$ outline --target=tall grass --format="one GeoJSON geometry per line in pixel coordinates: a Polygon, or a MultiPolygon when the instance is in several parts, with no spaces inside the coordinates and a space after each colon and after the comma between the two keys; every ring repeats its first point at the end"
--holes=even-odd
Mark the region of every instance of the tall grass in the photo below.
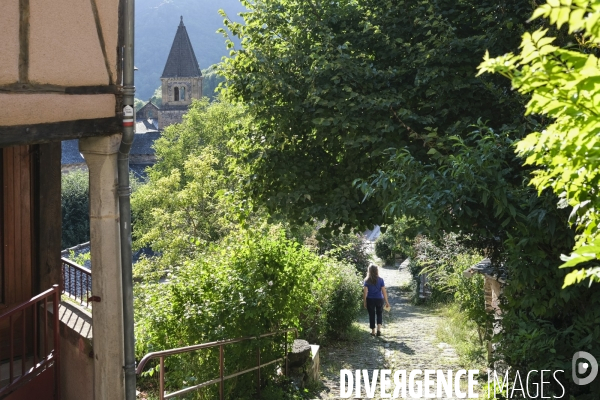
{"type": "Polygon", "coordinates": [[[476,324],[465,316],[459,309],[458,304],[452,303],[440,307],[439,312],[443,318],[437,328],[436,332],[436,336],[439,341],[451,345],[456,351],[459,358],[459,363],[462,368],[469,369],[478,369],[485,372],[487,368],[487,353],[485,343],[481,343],[476,324]]]}

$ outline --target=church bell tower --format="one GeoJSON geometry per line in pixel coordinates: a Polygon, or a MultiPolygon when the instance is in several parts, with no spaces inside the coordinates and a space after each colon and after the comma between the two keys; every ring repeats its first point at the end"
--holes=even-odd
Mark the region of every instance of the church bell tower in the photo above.
{"type": "Polygon", "coordinates": [[[165,66],[161,77],[162,87],[162,106],[158,116],[159,131],[172,124],[182,122],[182,117],[187,111],[193,99],[199,99],[202,95],[202,74],[183,21],[182,16],[165,66]]]}

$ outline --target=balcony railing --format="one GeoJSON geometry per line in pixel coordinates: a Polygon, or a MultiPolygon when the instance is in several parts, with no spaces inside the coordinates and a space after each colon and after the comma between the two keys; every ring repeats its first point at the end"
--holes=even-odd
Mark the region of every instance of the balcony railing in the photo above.
{"type": "Polygon", "coordinates": [[[8,361],[3,360],[3,366],[8,365],[8,369],[2,368],[5,372],[0,374],[0,398],[16,389],[35,377],[47,368],[54,367],[55,391],[55,398],[60,399],[60,382],[59,316],[58,308],[59,302],[59,286],[55,284],[52,288],[38,295],[5,313],[0,316],[0,326],[8,326],[8,342],[3,343],[7,348],[8,361]],[[50,300],[52,309],[51,320],[49,324],[49,304],[50,300]],[[50,338],[54,342],[52,347],[48,346],[50,338]]]}
{"type": "Polygon", "coordinates": [[[92,286],[92,275],[91,271],[63,257],[61,258],[62,266],[62,294],[67,296],[87,308],[91,308],[92,286]]]}
{"type": "Polygon", "coordinates": [[[258,389],[260,393],[260,368],[285,360],[285,374],[288,375],[288,361],[287,354],[288,345],[287,341],[288,333],[294,331],[297,339],[297,329],[291,327],[291,329],[265,334],[255,337],[245,337],[207,343],[172,349],[149,353],[142,358],[136,370],[137,375],[142,373],[147,363],[152,359],[159,358],[159,399],[162,400],[179,396],[219,382],[219,399],[223,400],[224,396],[224,381],[252,371],[258,371],[258,389]],[[219,347],[219,377],[205,382],[170,393],[165,393],[164,387],[165,381],[165,374],[164,361],[167,356],[195,351],[215,347],[219,347]],[[276,335],[285,333],[285,339],[284,356],[261,364],[260,347],[258,349],[257,366],[225,376],[224,375],[224,346],[245,341],[255,340],[276,335]]]}

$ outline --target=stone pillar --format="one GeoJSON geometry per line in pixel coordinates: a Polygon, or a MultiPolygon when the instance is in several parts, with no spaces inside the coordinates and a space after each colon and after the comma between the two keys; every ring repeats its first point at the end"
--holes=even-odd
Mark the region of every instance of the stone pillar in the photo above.
{"type": "Polygon", "coordinates": [[[79,149],[86,161],[89,171],[90,207],[90,230],[92,273],[92,294],[100,299],[93,303],[92,321],[94,362],[94,400],[124,400],[124,374],[123,369],[124,361],[121,274],[120,241],[118,195],[117,155],[121,139],[121,133],[109,136],[79,139],[79,149]]]}

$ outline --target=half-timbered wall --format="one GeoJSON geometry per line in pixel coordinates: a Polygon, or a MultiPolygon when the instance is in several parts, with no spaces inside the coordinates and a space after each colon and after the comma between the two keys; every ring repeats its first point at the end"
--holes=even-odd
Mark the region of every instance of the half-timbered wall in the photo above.
{"type": "Polygon", "coordinates": [[[119,59],[119,28],[120,0],[2,0],[0,4],[0,96],[0,145],[11,145],[21,143],[40,143],[71,138],[114,134],[120,130],[116,118],[121,110],[119,89],[121,70],[119,59]]]}

